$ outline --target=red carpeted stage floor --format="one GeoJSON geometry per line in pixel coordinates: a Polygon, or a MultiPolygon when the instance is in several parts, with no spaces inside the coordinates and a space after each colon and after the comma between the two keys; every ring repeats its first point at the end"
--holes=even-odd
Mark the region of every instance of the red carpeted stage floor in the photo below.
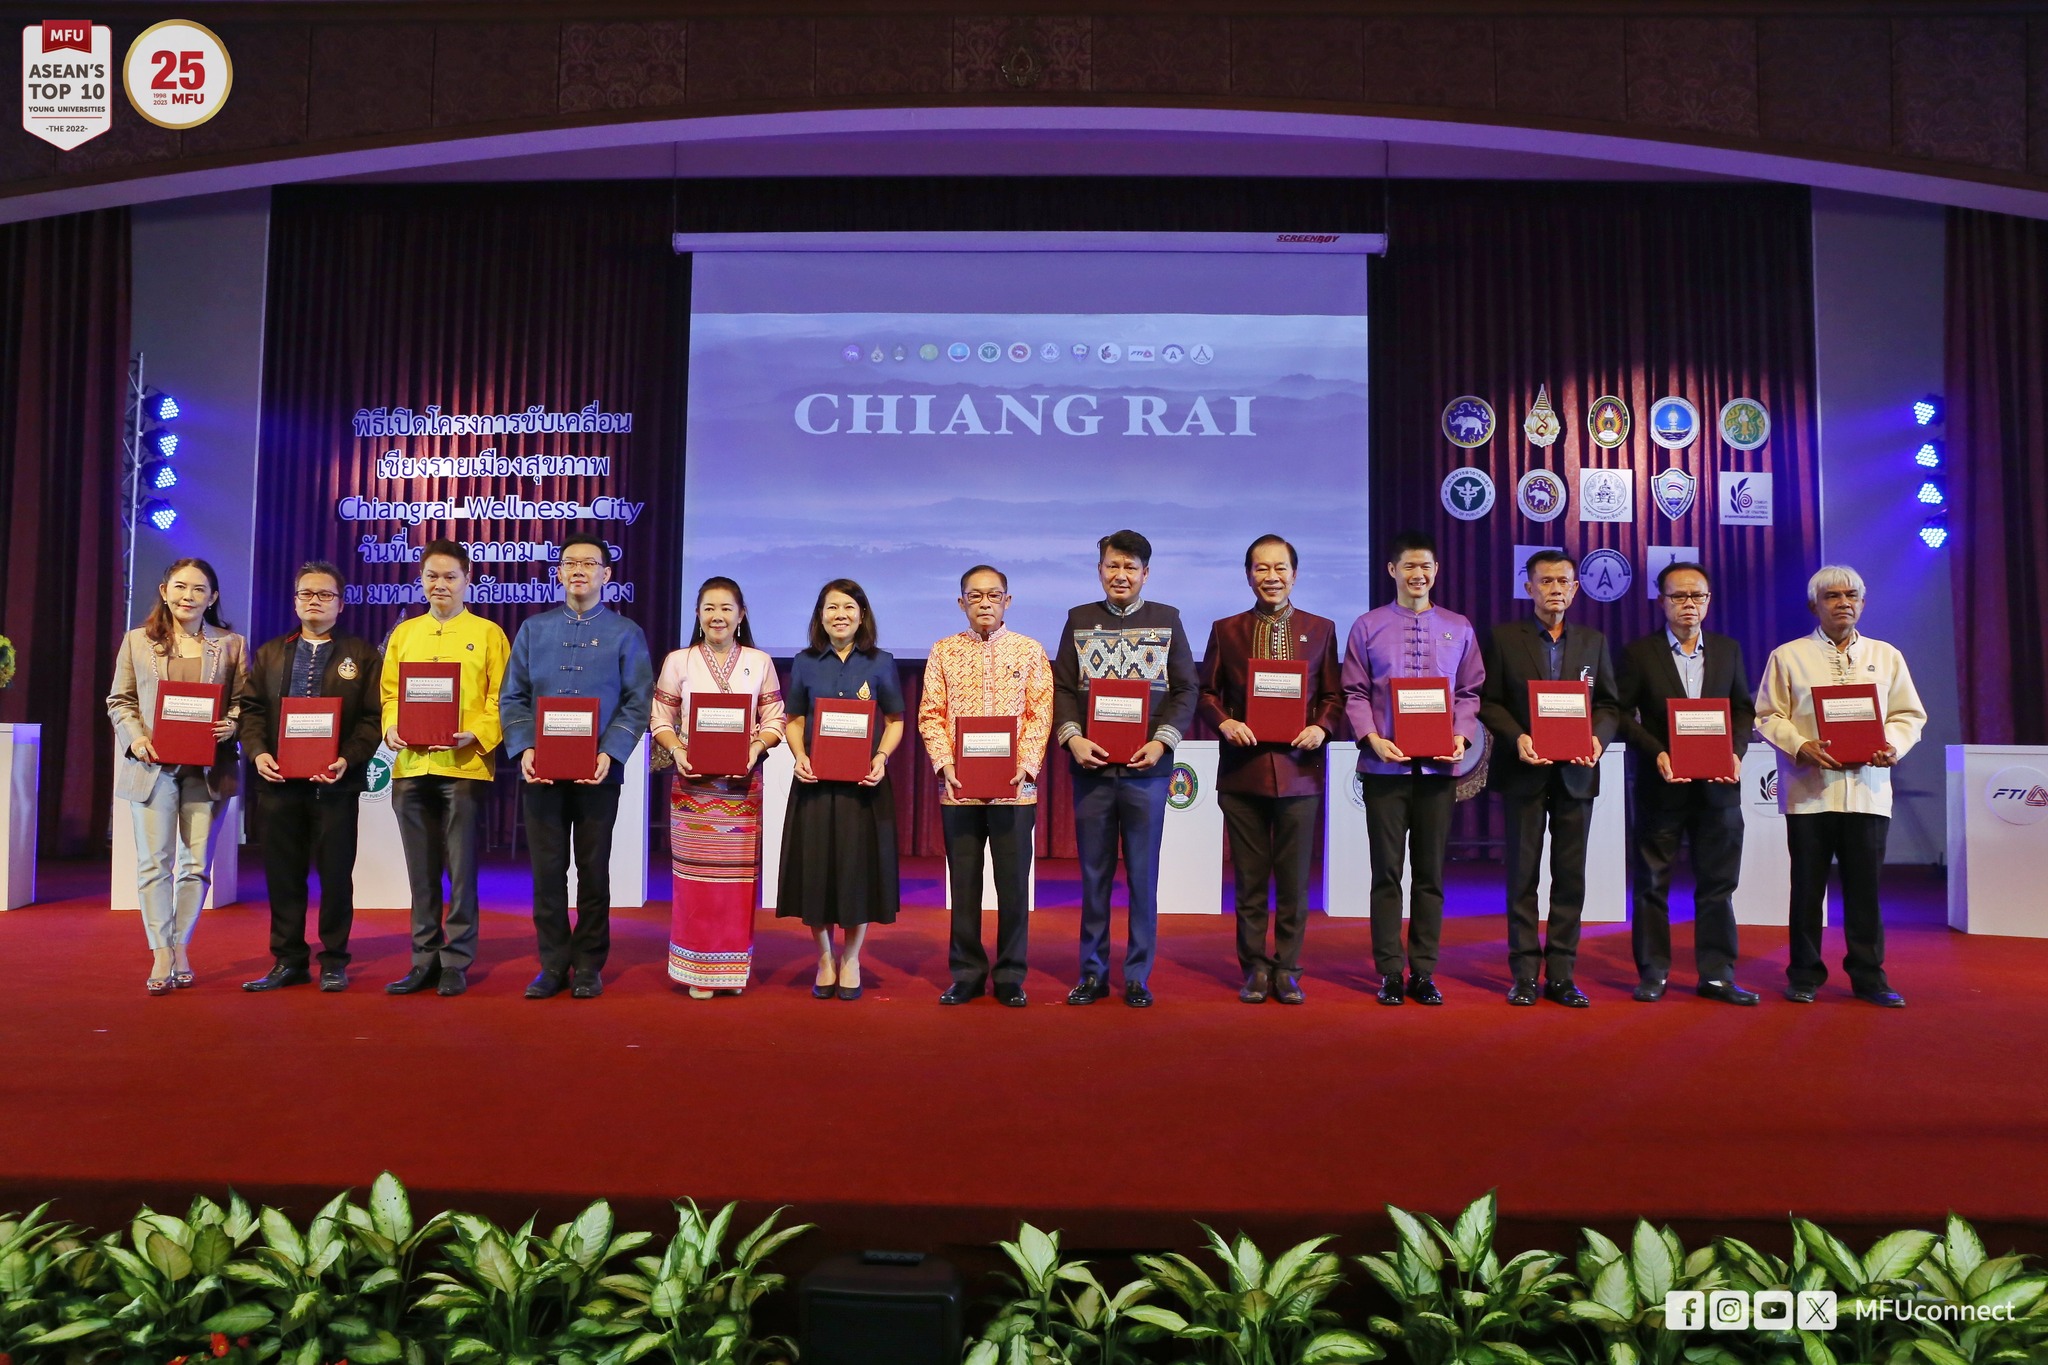
{"type": "Polygon", "coordinates": [[[0,997],[7,1059],[0,1075],[0,1209],[59,1194],[69,1217],[117,1226],[139,1201],[228,1187],[309,1212],[313,1198],[396,1169],[432,1204],[451,1199],[499,1216],[562,1212],[600,1192],[651,1223],[671,1196],[787,1203],[846,1243],[966,1246],[1007,1234],[1021,1215],[1066,1228],[1073,1246],[1184,1245],[1197,1217],[1271,1236],[1378,1229],[1383,1201],[1444,1212],[1497,1185],[1507,1218],[1527,1231],[1650,1215],[1701,1230],[1767,1230],[1793,1210],[1845,1228],[1923,1223],[1953,1208],[2040,1250],[2048,1221],[2048,1092],[2039,1069],[2048,1026],[2048,942],[1964,937],[1944,927],[1938,879],[1902,870],[1892,876],[1891,974],[1910,1007],[1894,1013],[1853,1001],[1838,977],[1812,1008],[1783,1001],[1784,932],[1745,929],[1744,980],[1768,994],[1751,1010],[1696,1000],[1683,969],[1665,1003],[1634,1005],[1626,926],[1589,929],[1579,978],[1596,1002],[1590,1012],[1506,1007],[1496,868],[1461,867],[1436,1010],[1374,1004],[1364,921],[1313,919],[1303,1008],[1239,1005],[1228,919],[1166,918],[1153,1010],[1067,1007],[1077,916],[1055,882],[1034,922],[1030,1009],[935,1004],[945,977],[945,924],[931,867],[907,885],[917,905],[873,935],[862,1002],[811,1000],[811,947],[799,926],[761,919],[756,984],[743,998],[692,1002],[664,979],[665,903],[619,915],[605,997],[525,1002],[532,939],[512,870],[490,875],[481,959],[468,997],[389,999],[380,991],[407,963],[404,916],[369,912],[358,921],[353,988],[335,997],[304,988],[258,998],[235,988],[267,967],[265,912],[252,902],[207,915],[194,947],[199,987],[155,1000],[141,990],[147,959],[136,918],[87,895],[0,915],[0,997]]]}

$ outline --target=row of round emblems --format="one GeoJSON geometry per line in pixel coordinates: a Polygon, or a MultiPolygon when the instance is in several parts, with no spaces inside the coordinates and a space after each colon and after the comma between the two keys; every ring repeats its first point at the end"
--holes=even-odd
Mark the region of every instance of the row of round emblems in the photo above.
{"type": "MultiPolygon", "coordinates": [[[[1445,438],[1459,448],[1473,449],[1490,441],[1498,425],[1493,407],[1477,395],[1460,395],[1444,407],[1440,425],[1445,438]]],[[[1732,448],[1745,451],[1758,449],[1767,441],[1772,426],[1767,408],[1756,399],[1740,397],[1729,400],[1720,408],[1718,426],[1723,441],[1732,448]]],[[[1700,421],[1697,409],[1688,399],[1668,395],[1651,404],[1649,433],[1653,442],[1669,450],[1690,446],[1698,436],[1700,421]]],[[[1594,443],[1604,449],[1616,449],[1626,441],[1633,421],[1627,403],[1616,395],[1603,395],[1595,399],[1588,409],[1587,429],[1594,443]]],[[[1530,443],[1547,448],[1562,435],[1562,424],[1548,398],[1546,386],[1541,386],[1523,426],[1530,443]]]]}

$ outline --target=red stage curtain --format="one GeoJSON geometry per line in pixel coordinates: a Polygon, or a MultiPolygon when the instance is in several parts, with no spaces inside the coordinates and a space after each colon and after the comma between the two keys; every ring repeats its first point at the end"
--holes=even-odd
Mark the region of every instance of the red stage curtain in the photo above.
{"type": "Polygon", "coordinates": [[[2048,717],[2040,701],[2048,691],[2048,560],[2040,551],[2048,536],[2048,223],[1977,211],[1950,210],[1947,237],[1946,388],[1953,594],[1964,739],[1974,744],[2048,744],[2048,717]]]}
{"type": "MultiPolygon", "coordinates": [[[[1809,195],[1798,188],[1418,182],[1390,188],[1389,251],[1373,283],[1374,366],[1370,520],[1377,543],[1410,526],[1433,532],[1440,546],[1439,600],[1485,627],[1528,610],[1514,598],[1514,544],[1561,544],[1576,560],[1603,546],[1624,554],[1636,573],[1630,592],[1609,605],[1581,595],[1572,616],[1605,631],[1616,650],[1662,622],[1643,580],[1648,545],[1697,546],[1716,583],[1709,626],[1740,639],[1754,681],[1770,648],[1809,627],[1801,588],[1817,551],[1817,487],[1809,195]],[[1768,470],[1774,477],[1774,526],[1721,526],[1716,510],[1716,472],[1768,470]],[[1579,521],[1580,466],[1634,469],[1633,522],[1579,521]],[[1716,434],[1720,404],[1739,395],[1761,400],[1772,417],[1768,443],[1749,455],[1729,448],[1716,434]],[[1497,412],[1497,432],[1477,450],[1454,447],[1440,430],[1445,404],[1465,393],[1484,397],[1497,412]],[[1566,479],[1570,506],[1549,524],[1527,520],[1515,508],[1516,483],[1531,467],[1546,467],[1566,479]],[[1487,472],[1497,491],[1492,511],[1469,523],[1450,516],[1440,497],[1446,474],[1466,464],[1487,472]],[[1690,447],[1671,453],[1649,440],[1649,404],[1671,394],[1696,405],[1702,432],[1690,447]],[[1621,449],[1603,452],[1586,436],[1588,406],[1610,393],[1628,403],[1632,429],[1621,449]],[[1675,463],[1699,481],[1693,505],[1675,521],[1656,508],[1649,480],[1675,463]],[[1528,442],[1522,423],[1543,384],[1565,431],[1547,450],[1528,442]]],[[[1458,837],[1487,841],[1486,802],[1470,802],[1458,837]]],[[[1375,604],[1392,596],[1383,575],[1359,590],[1375,604]]],[[[1307,605],[1350,613],[1366,602],[1307,605]]]]}
{"type": "Polygon", "coordinates": [[[6,565],[3,632],[18,650],[19,671],[11,689],[0,693],[0,719],[43,725],[39,846],[45,854],[76,854],[104,849],[112,800],[112,734],[104,706],[122,621],[119,449],[129,336],[129,220],[126,210],[110,210],[0,226],[0,485],[8,509],[0,522],[0,562],[6,565]]]}

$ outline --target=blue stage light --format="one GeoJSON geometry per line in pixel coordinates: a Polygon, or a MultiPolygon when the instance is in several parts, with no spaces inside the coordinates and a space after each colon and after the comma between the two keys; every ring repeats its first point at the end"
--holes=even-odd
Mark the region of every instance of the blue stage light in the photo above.
{"type": "Polygon", "coordinates": [[[1945,504],[1945,490],[1942,479],[1930,478],[1923,481],[1916,494],[1917,500],[1924,505],[1941,506],[1945,504]]]}
{"type": "Polygon", "coordinates": [[[175,398],[158,390],[152,389],[145,394],[144,409],[149,417],[157,421],[173,421],[180,416],[181,410],[175,398]]]}
{"type": "Polygon", "coordinates": [[[176,432],[168,430],[158,430],[147,437],[145,443],[155,448],[162,457],[167,458],[174,456],[180,444],[180,437],[176,432]]]}
{"type": "Polygon", "coordinates": [[[152,526],[161,531],[168,531],[175,523],[178,517],[176,509],[168,502],[162,499],[151,499],[144,503],[141,510],[143,516],[152,526]]]}
{"type": "Polygon", "coordinates": [[[1929,395],[1913,403],[1913,413],[1916,423],[1921,426],[1938,425],[1944,421],[1944,401],[1940,395],[1929,395]]]}
{"type": "Polygon", "coordinates": [[[1928,549],[1942,549],[1949,534],[1945,519],[1937,516],[1926,521],[1919,531],[1919,537],[1928,549]]]}
{"type": "Polygon", "coordinates": [[[1920,446],[1915,455],[1915,464],[1926,469],[1935,469],[1942,467],[1945,451],[1944,442],[1937,440],[1929,440],[1920,446]]]}
{"type": "Polygon", "coordinates": [[[139,478],[141,486],[147,489],[160,491],[175,487],[178,482],[177,468],[166,460],[153,460],[144,464],[139,471],[139,478]]]}

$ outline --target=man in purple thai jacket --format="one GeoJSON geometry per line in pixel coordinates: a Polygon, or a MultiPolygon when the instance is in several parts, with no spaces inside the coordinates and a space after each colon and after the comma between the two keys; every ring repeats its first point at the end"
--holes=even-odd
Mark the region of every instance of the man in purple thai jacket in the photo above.
{"type": "Polygon", "coordinates": [[[1341,675],[1347,715],[1358,738],[1358,771],[1366,810],[1371,868],[1370,912],[1375,965],[1383,980],[1376,997],[1382,1005],[1397,1006],[1407,999],[1431,1006],[1443,1003],[1434,979],[1444,905],[1443,870],[1458,777],[1475,768],[1483,751],[1479,715],[1484,670],[1473,626],[1466,617],[1434,605],[1430,597],[1440,568],[1432,537],[1412,531],[1394,538],[1386,568],[1396,587],[1396,600],[1359,616],[1349,634],[1341,675]],[[1449,762],[1412,759],[1395,746],[1390,678],[1447,678],[1451,690],[1455,757],[1449,762]],[[1404,860],[1413,865],[1407,954],[1402,948],[1402,883],[1404,860]]]}
{"type": "Polygon", "coordinates": [[[1284,1004],[1304,1003],[1299,981],[1301,948],[1307,916],[1307,893],[1324,782],[1321,749],[1343,715],[1334,622],[1295,608],[1290,600],[1298,566],[1295,546],[1277,535],[1266,535],[1247,548],[1245,575],[1257,598],[1253,609],[1214,622],[1203,658],[1198,712],[1221,736],[1216,794],[1230,836],[1242,1002],[1256,1005],[1271,996],[1284,1004]],[[1300,661],[1307,666],[1302,688],[1304,725],[1287,743],[1260,742],[1246,721],[1247,688],[1253,660],[1300,661]],[[1267,944],[1269,894],[1277,884],[1270,953],[1267,944]]]}

